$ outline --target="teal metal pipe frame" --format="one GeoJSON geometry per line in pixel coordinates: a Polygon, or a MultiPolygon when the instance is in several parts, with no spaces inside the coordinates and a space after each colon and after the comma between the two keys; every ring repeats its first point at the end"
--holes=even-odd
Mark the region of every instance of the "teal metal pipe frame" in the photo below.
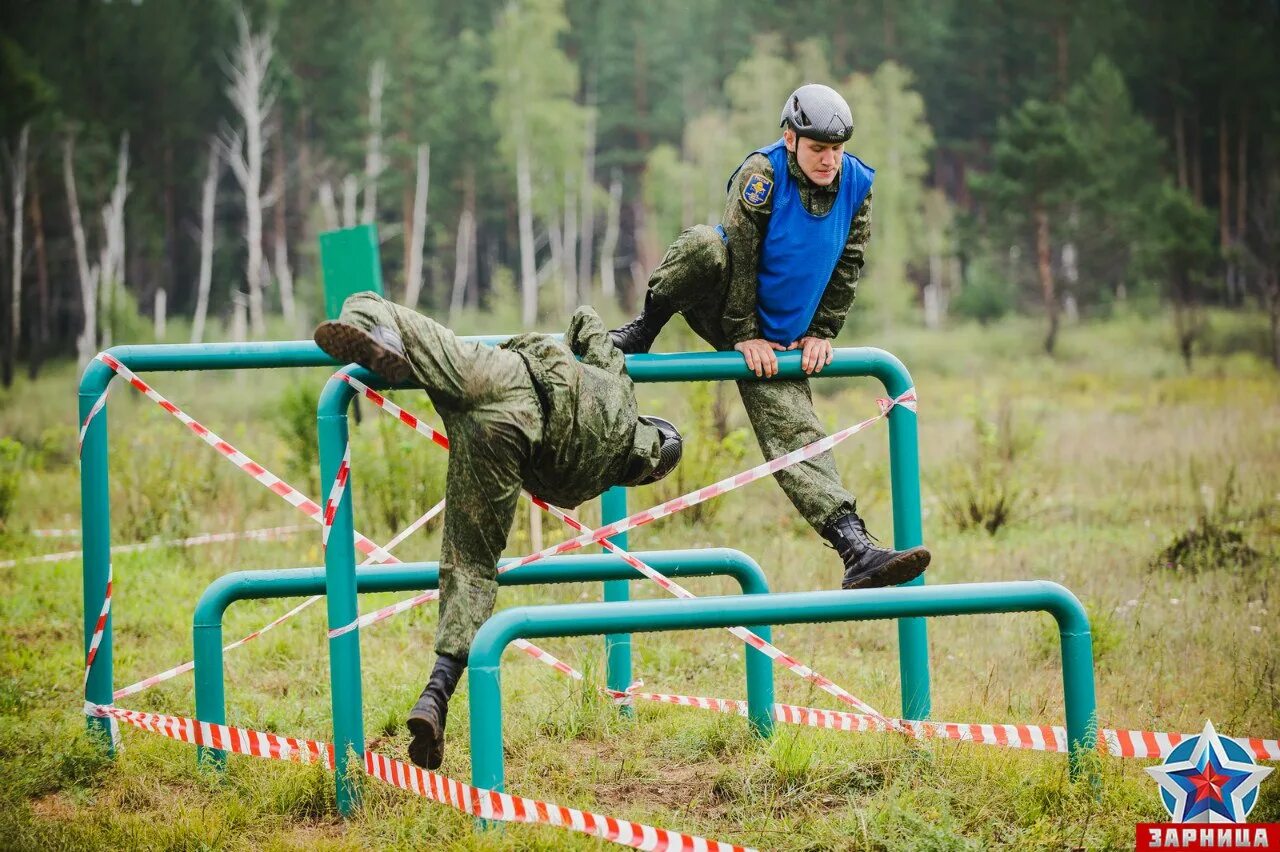
{"type": "MultiPolygon", "coordinates": [[[[322,594],[326,591],[324,567],[243,571],[222,575],[208,586],[196,606],[193,621],[194,666],[196,719],[213,724],[226,724],[225,677],[223,658],[223,618],[228,607],[237,600],[266,599],[322,594]]],[[[768,582],[760,566],[746,554],[728,547],[636,553],[638,558],[670,577],[726,576],[736,580],[743,594],[769,594],[768,582]]],[[[634,576],[635,571],[617,556],[601,554],[554,557],[499,575],[499,585],[506,586],[596,581],[619,582],[634,576]]],[[[437,562],[358,567],[356,577],[357,591],[366,593],[438,588],[439,570],[437,562]]],[[[772,729],[773,679],[770,659],[759,651],[749,648],[745,659],[747,691],[753,711],[751,720],[760,736],[770,736],[772,729]]],[[[225,766],[225,751],[201,746],[198,759],[202,766],[219,769],[225,766]]],[[[767,626],[754,629],[767,641],[772,637],[767,626]]],[[[499,565],[516,561],[504,558],[499,565]]]]}
{"type": "Polygon", "coordinates": [[[513,640],[601,634],[606,631],[658,632],[732,626],[747,623],[791,624],[1036,611],[1049,612],[1057,621],[1061,643],[1065,710],[1071,778],[1079,777],[1083,755],[1096,747],[1096,708],[1092,646],[1087,614],[1077,598],[1066,588],[1048,581],[1011,582],[780,594],[757,597],[708,597],[689,600],[662,600],[521,607],[504,610],[486,621],[473,640],[469,660],[469,694],[472,782],[475,787],[503,791],[504,782],[500,661],[504,649],[513,640]]]}
{"type": "MultiPolygon", "coordinates": [[[[916,413],[903,406],[895,406],[888,415],[895,547],[904,548],[923,544],[916,413]]],[[[359,631],[351,631],[330,641],[330,661],[336,754],[361,756],[364,742],[360,674],[359,631]]],[[[705,352],[701,353],[626,355],[628,373],[635,382],[758,380],[737,352],[705,352]]],[[[352,488],[349,483],[336,510],[325,560],[328,578],[327,597],[330,630],[353,622],[357,613],[352,514],[352,488]]],[[[904,717],[926,720],[930,712],[929,673],[926,627],[922,617],[904,617],[899,620],[900,667],[904,717]]],[[[328,381],[321,395],[317,411],[321,483],[332,483],[348,441],[347,409],[356,391],[335,375],[328,381]]],[[[903,362],[884,350],[872,348],[843,348],[834,350],[832,363],[823,369],[822,378],[867,376],[879,379],[889,396],[896,397],[914,386],[903,362]]],[[[608,684],[624,687],[630,683],[630,639],[623,630],[610,631],[608,684]]],[[[778,354],[779,379],[805,379],[799,351],[778,354]]],[[[339,773],[337,795],[339,810],[346,815],[356,807],[355,790],[343,771],[339,773]]],[[[342,369],[370,387],[382,389],[390,386],[373,372],[351,365],[342,369]]],[[[607,588],[615,606],[626,600],[627,589],[619,584],[607,588]]],[[[608,513],[625,513],[625,502],[616,497],[606,498],[608,513]]],[[[923,577],[908,585],[922,585],[923,577]]]]}
{"type": "MultiPolygon", "coordinates": [[[[340,365],[311,341],[291,341],[195,344],[129,345],[114,347],[105,351],[134,372],[159,372],[292,368],[340,365]]],[[[81,454],[81,489],[85,650],[87,654],[106,590],[111,565],[108,422],[108,406],[103,408],[85,430],[81,454]]],[[[85,685],[85,700],[93,704],[111,705],[113,698],[113,614],[109,614],[92,670],[85,685]]],[[[105,364],[95,359],[86,364],[78,389],[78,427],[82,427],[96,401],[105,393],[115,373],[105,364]]],[[[109,753],[113,752],[108,719],[87,717],[88,732],[100,739],[109,753]]],[[[465,338],[486,344],[501,341],[505,336],[484,336],[465,338]]]]}

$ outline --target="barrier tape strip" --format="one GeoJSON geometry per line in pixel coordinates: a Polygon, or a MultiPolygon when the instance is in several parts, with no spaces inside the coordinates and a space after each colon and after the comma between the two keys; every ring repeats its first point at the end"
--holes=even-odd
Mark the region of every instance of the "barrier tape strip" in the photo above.
{"type": "MultiPolygon", "coordinates": [[[[130,553],[165,547],[183,547],[246,539],[257,540],[267,540],[292,534],[303,529],[301,525],[293,525],[236,532],[206,533],[182,539],[157,540],[110,547],[110,554],[130,553]]],[[[54,563],[79,558],[83,555],[83,550],[76,550],[0,561],[0,568],[13,567],[20,564],[54,563]]]]}
{"type": "MultiPolygon", "coordinates": [[[[730,633],[802,678],[814,684],[843,702],[880,719],[893,728],[893,723],[869,705],[744,627],[728,627],[730,633]]],[[[450,446],[447,437],[427,424],[419,417],[406,411],[350,375],[339,372],[340,377],[377,406],[447,450],[450,446]]],[[[902,404],[916,411],[917,399],[914,389],[910,389],[895,400],[877,400],[880,414],[826,439],[822,439],[783,457],[799,456],[790,464],[824,451],[812,449],[831,439],[827,449],[884,417],[895,404],[902,404]]],[[[669,514],[746,484],[759,477],[745,478],[755,471],[782,469],[770,462],[716,484],[668,502],[662,506],[673,506],[682,499],[696,497],[686,504],[663,514],[669,514]],[[732,482],[721,490],[714,489],[732,482]]],[[[691,600],[695,595],[605,538],[598,542],[674,596],[691,600]]],[[[391,617],[431,599],[424,594],[389,606],[330,632],[330,636],[341,635],[391,617]]],[[[526,491],[522,492],[537,506],[583,534],[582,539],[593,539],[599,536],[599,530],[592,530],[563,511],[526,491]]],[[[502,568],[498,572],[511,570],[556,552],[560,544],[502,568]]],[[[655,512],[654,519],[664,516],[655,512]]]]}
{"type": "Polygon", "coordinates": [[[86,660],[82,691],[87,688],[87,682],[103,638],[106,624],[111,609],[113,594],[113,563],[108,563],[108,574],[103,603],[86,654],[86,660]]]}
{"type": "Polygon", "coordinates": [[[344,494],[350,471],[351,447],[350,442],[348,441],[328,498],[325,504],[322,523],[322,550],[327,550],[328,541],[338,506],[344,494]]]}
{"type": "MultiPolygon", "coordinates": [[[[709,852],[752,852],[748,848],[515,795],[479,788],[365,749],[363,762],[366,774],[392,786],[483,819],[561,827],[641,850],[705,850],[709,852]]],[[[333,744],[243,728],[203,722],[189,718],[126,710],[121,708],[86,704],[86,715],[107,717],[174,740],[257,757],[309,764],[320,764],[332,771],[335,759],[333,744]]]]}
{"type": "MultiPolygon", "coordinates": [[[[917,739],[945,739],[1049,752],[1065,753],[1069,750],[1066,727],[1022,724],[971,724],[891,719],[917,739]]],[[[1126,758],[1165,758],[1182,739],[1196,735],[1099,728],[1098,750],[1112,756],[1126,758]]],[[[773,719],[783,723],[849,732],[883,732],[889,730],[885,722],[870,715],[828,710],[778,703],[773,705],[773,719]]],[[[630,704],[637,699],[746,716],[749,708],[746,701],[637,691],[634,686],[626,691],[605,690],[617,704],[630,704]]],[[[1280,740],[1257,738],[1231,738],[1260,760],[1280,761],[1280,740]]]]}

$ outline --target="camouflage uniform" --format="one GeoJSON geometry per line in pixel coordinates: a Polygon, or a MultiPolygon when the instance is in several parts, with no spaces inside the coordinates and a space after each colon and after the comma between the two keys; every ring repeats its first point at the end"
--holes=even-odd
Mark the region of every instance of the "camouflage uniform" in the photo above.
{"type": "MultiPolygon", "coordinates": [[[[756,308],[757,266],[773,203],[772,193],[762,204],[753,205],[744,200],[744,189],[751,176],[760,175],[773,182],[773,169],[766,155],[752,153],[735,176],[722,221],[724,239],[715,228],[699,224],[678,236],[648,281],[655,304],[682,313],[692,329],[717,350],[731,350],[735,344],[762,336],[756,308]]],[[[741,380],[737,386],[764,456],[771,459],[825,436],[814,409],[808,380],[741,380]]],[[[805,336],[831,339],[839,333],[854,298],[870,237],[871,199],[870,192],[852,220],[849,236],[805,336]]],[[[854,511],[854,498],[842,485],[830,452],[774,474],[778,482],[802,516],[819,532],[833,519],[854,511]]],[[[809,181],[790,152],[787,164],[807,211],[824,216],[833,206],[841,183],[839,176],[826,188],[809,181]]]]}
{"type": "Polygon", "coordinates": [[[655,427],[638,421],[633,384],[625,372],[624,357],[610,342],[599,317],[587,306],[576,310],[562,344],[545,335],[524,333],[495,348],[462,340],[432,319],[370,293],[359,293],[346,300],[341,319],[367,330],[379,324],[398,330],[416,382],[422,385],[442,418],[450,440],[443,542],[440,563],[440,618],[435,651],[465,659],[476,630],[492,614],[497,590],[496,565],[507,540],[522,487],[555,505],[572,508],[615,485],[633,481],[657,467],[661,439],[655,427]]]}

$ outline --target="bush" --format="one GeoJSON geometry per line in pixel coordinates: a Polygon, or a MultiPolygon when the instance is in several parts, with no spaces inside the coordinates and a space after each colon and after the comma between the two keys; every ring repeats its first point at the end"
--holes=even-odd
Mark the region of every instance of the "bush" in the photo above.
{"type": "Polygon", "coordinates": [[[1017,298],[1014,283],[993,272],[975,264],[959,292],[951,303],[951,310],[956,316],[975,320],[984,325],[1000,319],[1008,313],[1015,304],[1017,298]]]}
{"type": "MultiPolygon", "coordinates": [[[[727,386],[722,383],[699,382],[689,386],[686,397],[691,408],[687,428],[680,424],[685,438],[681,462],[670,475],[653,486],[654,504],[672,499],[693,490],[713,483],[740,470],[749,444],[747,428],[728,429],[726,400],[723,395],[727,386]]],[[[698,525],[712,521],[725,501],[713,498],[678,513],[678,517],[687,525],[698,525]]]]}
{"type": "MultiPolygon", "coordinates": [[[[435,503],[444,498],[448,453],[425,437],[410,430],[403,423],[375,410],[358,426],[352,430],[353,487],[356,491],[358,513],[368,518],[370,512],[376,524],[389,533],[399,532],[435,503]]],[[[424,414],[422,402],[428,402],[423,394],[415,393],[404,397],[400,402],[413,405],[415,414],[424,414]]],[[[441,523],[444,515],[439,515],[431,524],[441,523]]],[[[329,494],[327,484],[318,493],[329,494]]]]}
{"type": "Polygon", "coordinates": [[[1029,513],[1029,505],[1037,496],[1037,488],[1027,483],[1022,465],[1038,439],[1038,432],[1015,424],[1013,413],[1007,402],[1003,402],[993,419],[987,416],[981,406],[973,418],[973,442],[967,453],[957,455],[946,469],[940,488],[940,501],[947,516],[960,529],[982,528],[993,535],[1001,528],[1029,513]]]}
{"type": "Polygon", "coordinates": [[[312,382],[290,384],[279,399],[276,419],[280,436],[287,449],[286,468],[291,479],[303,479],[309,494],[319,494],[317,413],[319,392],[312,382]]]}
{"type": "Polygon", "coordinates": [[[1194,464],[1190,470],[1193,489],[1197,494],[1199,505],[1197,520],[1189,529],[1175,537],[1152,561],[1152,567],[1192,573],[1226,567],[1237,569],[1254,568],[1262,559],[1262,554],[1247,544],[1233,508],[1237,498],[1236,471],[1234,466],[1229,469],[1221,488],[1216,489],[1202,480],[1194,464]]]}
{"type": "Polygon", "coordinates": [[[24,464],[24,449],[22,444],[10,438],[0,438],[0,532],[7,528],[10,513],[15,504],[24,464]]]}

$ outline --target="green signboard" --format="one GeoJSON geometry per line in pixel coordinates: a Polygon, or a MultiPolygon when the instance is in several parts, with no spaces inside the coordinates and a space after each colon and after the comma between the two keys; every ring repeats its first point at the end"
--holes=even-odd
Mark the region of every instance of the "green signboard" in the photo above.
{"type": "Polygon", "coordinates": [[[356,292],[369,291],[382,295],[383,291],[377,232],[373,223],[322,233],[319,238],[325,300],[325,311],[327,319],[337,319],[346,298],[356,292]]]}

